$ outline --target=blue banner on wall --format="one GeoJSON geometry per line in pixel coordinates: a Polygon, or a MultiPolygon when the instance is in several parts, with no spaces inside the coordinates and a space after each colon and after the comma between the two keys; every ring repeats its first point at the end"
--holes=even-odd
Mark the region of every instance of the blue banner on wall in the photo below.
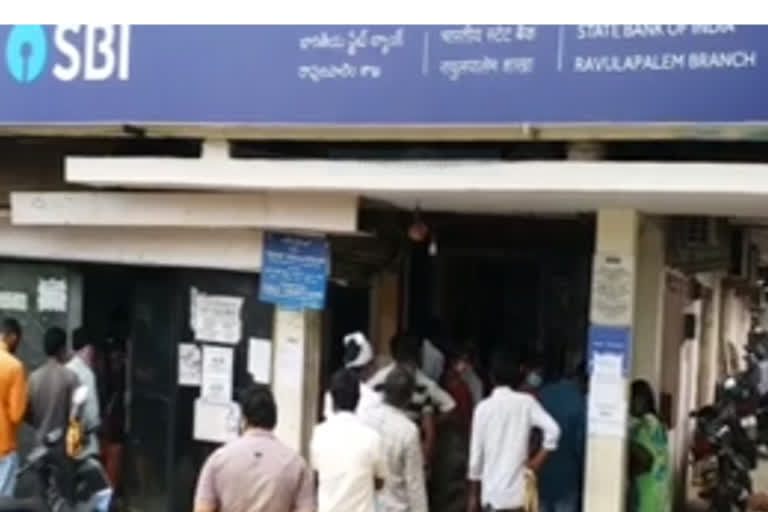
{"type": "Polygon", "coordinates": [[[588,349],[589,353],[590,373],[592,373],[591,367],[595,354],[619,356],[622,360],[622,368],[623,376],[626,377],[630,375],[631,365],[631,330],[629,327],[613,326],[605,326],[592,324],[589,329],[588,349]]]}
{"type": "Polygon", "coordinates": [[[768,84],[768,27],[716,25],[414,26],[248,26],[0,25],[0,41],[4,46],[0,85],[0,124],[174,123],[178,124],[325,125],[496,125],[530,123],[719,123],[768,121],[768,97],[763,92],[768,84]]]}
{"type": "Polygon", "coordinates": [[[265,234],[259,296],[260,300],[288,309],[297,310],[310,309],[321,310],[324,306],[327,280],[330,268],[330,259],[328,243],[324,238],[302,236],[269,232],[265,234]]]}

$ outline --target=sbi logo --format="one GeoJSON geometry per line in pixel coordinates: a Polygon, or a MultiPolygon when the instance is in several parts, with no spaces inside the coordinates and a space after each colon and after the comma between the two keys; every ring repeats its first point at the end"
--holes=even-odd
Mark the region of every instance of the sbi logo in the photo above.
{"type": "Polygon", "coordinates": [[[5,61],[8,72],[18,83],[29,83],[35,81],[48,71],[57,81],[68,82],[79,80],[98,82],[113,80],[127,81],[130,77],[130,25],[58,25],[48,28],[42,25],[15,25],[9,31],[5,46],[5,61]],[[52,45],[48,36],[52,34],[52,45]]]}

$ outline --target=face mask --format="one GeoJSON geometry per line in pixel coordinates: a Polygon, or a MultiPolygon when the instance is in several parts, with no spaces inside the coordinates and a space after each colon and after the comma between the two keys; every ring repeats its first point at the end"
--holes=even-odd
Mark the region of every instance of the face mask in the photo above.
{"type": "Polygon", "coordinates": [[[527,377],[526,381],[529,387],[538,388],[542,383],[542,379],[540,375],[536,372],[530,372],[527,377]]]}

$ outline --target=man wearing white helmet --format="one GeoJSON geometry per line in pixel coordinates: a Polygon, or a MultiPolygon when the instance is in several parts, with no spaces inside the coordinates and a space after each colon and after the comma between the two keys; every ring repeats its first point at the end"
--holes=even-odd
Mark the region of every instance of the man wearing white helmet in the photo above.
{"type": "MultiPolygon", "coordinates": [[[[381,395],[370,387],[366,382],[374,370],[374,354],[370,343],[364,334],[358,331],[347,335],[343,338],[344,348],[343,360],[345,368],[352,370],[356,373],[360,381],[360,397],[356,410],[358,414],[366,408],[381,402],[381,395]]],[[[330,393],[326,391],[324,399],[324,416],[327,418],[334,414],[334,409],[330,393]]]]}

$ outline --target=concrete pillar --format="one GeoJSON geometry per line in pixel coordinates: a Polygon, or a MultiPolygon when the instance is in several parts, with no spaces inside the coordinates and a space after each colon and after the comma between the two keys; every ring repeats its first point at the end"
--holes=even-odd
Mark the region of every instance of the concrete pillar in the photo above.
{"type": "Polygon", "coordinates": [[[273,367],[273,375],[272,388],[278,408],[278,421],[275,433],[278,438],[289,446],[306,455],[312,427],[317,416],[320,360],[321,321],[319,313],[308,311],[292,311],[276,307],[274,316],[273,367]]]}
{"type": "Polygon", "coordinates": [[[702,333],[702,342],[700,356],[701,366],[699,375],[698,392],[698,402],[697,407],[712,403],[714,399],[716,383],[719,376],[721,345],[720,335],[721,331],[722,289],[721,283],[723,275],[719,273],[712,273],[704,277],[705,284],[711,291],[708,307],[703,318],[702,333]]]}
{"type": "Polygon", "coordinates": [[[665,229],[663,219],[652,217],[641,217],[640,222],[637,255],[637,268],[633,355],[633,378],[641,378],[647,380],[655,390],[661,389],[663,310],[663,298],[665,282],[665,229]]]}
{"type": "MultiPolygon", "coordinates": [[[[621,354],[623,366],[631,368],[633,313],[636,292],[635,280],[638,248],[638,212],[630,210],[607,210],[599,210],[597,217],[595,266],[591,296],[590,331],[590,357],[596,355],[598,347],[614,348],[614,355],[621,354]],[[606,332],[625,332],[623,339],[597,340],[593,332],[596,327],[606,332]]],[[[624,510],[626,469],[626,432],[628,388],[629,381],[625,373],[608,380],[596,381],[596,374],[591,377],[584,498],[584,510],[591,512],[613,512],[624,510]],[[598,419],[593,406],[598,397],[608,401],[605,396],[612,393],[616,404],[605,420],[598,419]],[[612,382],[615,389],[606,389],[606,382],[612,382]]]]}

